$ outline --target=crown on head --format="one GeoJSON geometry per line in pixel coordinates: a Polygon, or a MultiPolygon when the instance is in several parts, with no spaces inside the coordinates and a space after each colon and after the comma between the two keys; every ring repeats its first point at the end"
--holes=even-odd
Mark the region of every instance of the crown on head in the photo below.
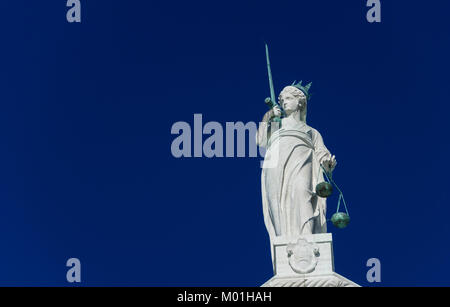
{"type": "Polygon", "coordinates": [[[310,99],[311,95],[309,92],[310,88],[312,84],[312,82],[309,83],[305,85],[302,85],[302,81],[296,83],[296,81],[294,81],[291,86],[295,87],[302,91],[305,95],[308,101],[310,99]]]}

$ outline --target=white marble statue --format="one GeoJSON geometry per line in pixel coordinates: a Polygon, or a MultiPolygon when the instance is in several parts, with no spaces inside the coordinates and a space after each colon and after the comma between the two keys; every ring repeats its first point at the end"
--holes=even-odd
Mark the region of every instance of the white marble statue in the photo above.
{"type": "Polygon", "coordinates": [[[336,160],[327,149],[319,132],[306,124],[307,105],[309,96],[308,92],[309,86],[305,89],[300,82],[298,85],[288,86],[283,89],[278,98],[279,104],[283,110],[276,106],[266,113],[258,129],[257,140],[258,145],[266,148],[266,154],[261,176],[264,219],[271,241],[276,237],[284,236],[290,237],[327,232],[326,221],[326,199],[318,197],[315,193],[316,184],[324,181],[321,165],[331,174],[336,165],[336,160]],[[282,114],[281,127],[270,120],[275,116],[280,117],[282,114]]]}
{"type": "Polygon", "coordinates": [[[346,212],[336,212],[331,218],[332,223],[338,228],[346,228],[350,219],[342,192],[331,178],[332,173],[337,164],[335,156],[331,154],[324,144],[321,134],[306,123],[307,108],[310,98],[311,83],[303,85],[301,81],[285,87],[279,95],[277,105],[270,64],[268,47],[266,43],[265,47],[270,96],[264,100],[270,109],[264,116],[256,136],[257,145],[266,149],[262,170],[261,180],[264,221],[269,234],[274,275],[261,286],[266,287],[353,287],[358,285],[335,272],[331,233],[327,233],[326,206],[326,199],[332,192],[334,186],[340,192],[338,206],[342,199],[346,212]],[[324,171],[329,180],[324,181],[324,171]]]}

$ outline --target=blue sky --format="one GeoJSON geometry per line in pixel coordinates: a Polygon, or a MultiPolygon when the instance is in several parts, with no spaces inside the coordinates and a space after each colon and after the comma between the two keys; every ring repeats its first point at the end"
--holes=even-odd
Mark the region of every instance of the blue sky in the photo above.
{"type": "MultiPolygon", "coordinates": [[[[333,179],[343,188],[352,220],[348,228],[340,230],[328,225],[333,234],[336,271],[364,286],[375,286],[366,282],[367,259],[380,258],[382,286],[448,285],[449,194],[448,189],[448,78],[450,42],[448,17],[449,5],[439,1],[382,1],[382,23],[367,23],[365,1],[174,1],[82,1],[82,24],[67,24],[65,1],[2,1],[0,92],[0,202],[2,210],[0,217],[0,285],[67,285],[65,262],[73,256],[81,260],[83,285],[216,286],[258,286],[272,276],[268,237],[262,219],[259,158],[174,158],[171,154],[171,126],[178,121],[193,123],[193,114],[202,113],[204,122],[258,122],[267,110],[263,99],[269,95],[263,42],[269,42],[276,93],[295,79],[313,81],[313,97],[308,108],[308,124],[319,130],[338,163],[333,179]]],[[[328,203],[330,215],[336,208],[336,198],[328,203]]]]}

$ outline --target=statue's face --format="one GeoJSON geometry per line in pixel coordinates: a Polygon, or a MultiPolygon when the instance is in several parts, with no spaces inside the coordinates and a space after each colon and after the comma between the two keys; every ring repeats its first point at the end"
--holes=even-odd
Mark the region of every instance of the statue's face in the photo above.
{"type": "Polygon", "coordinates": [[[297,97],[296,97],[289,91],[282,91],[280,94],[279,98],[279,102],[282,107],[286,113],[290,113],[296,111],[300,108],[300,104],[301,98],[297,97]]]}

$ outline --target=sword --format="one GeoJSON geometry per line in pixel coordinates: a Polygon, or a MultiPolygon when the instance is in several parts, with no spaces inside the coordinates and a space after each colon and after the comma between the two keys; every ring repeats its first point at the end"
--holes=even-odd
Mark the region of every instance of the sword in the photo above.
{"type": "MultiPolygon", "coordinates": [[[[282,110],[281,108],[276,102],[274,90],[272,75],[270,63],[268,46],[265,43],[266,58],[268,75],[270,91],[270,97],[267,97],[265,100],[266,105],[271,109],[277,106],[282,110]]],[[[274,116],[273,121],[280,122],[282,122],[281,121],[280,117],[275,117],[274,116]]],[[[282,113],[284,113],[283,110],[282,113]]]]}

